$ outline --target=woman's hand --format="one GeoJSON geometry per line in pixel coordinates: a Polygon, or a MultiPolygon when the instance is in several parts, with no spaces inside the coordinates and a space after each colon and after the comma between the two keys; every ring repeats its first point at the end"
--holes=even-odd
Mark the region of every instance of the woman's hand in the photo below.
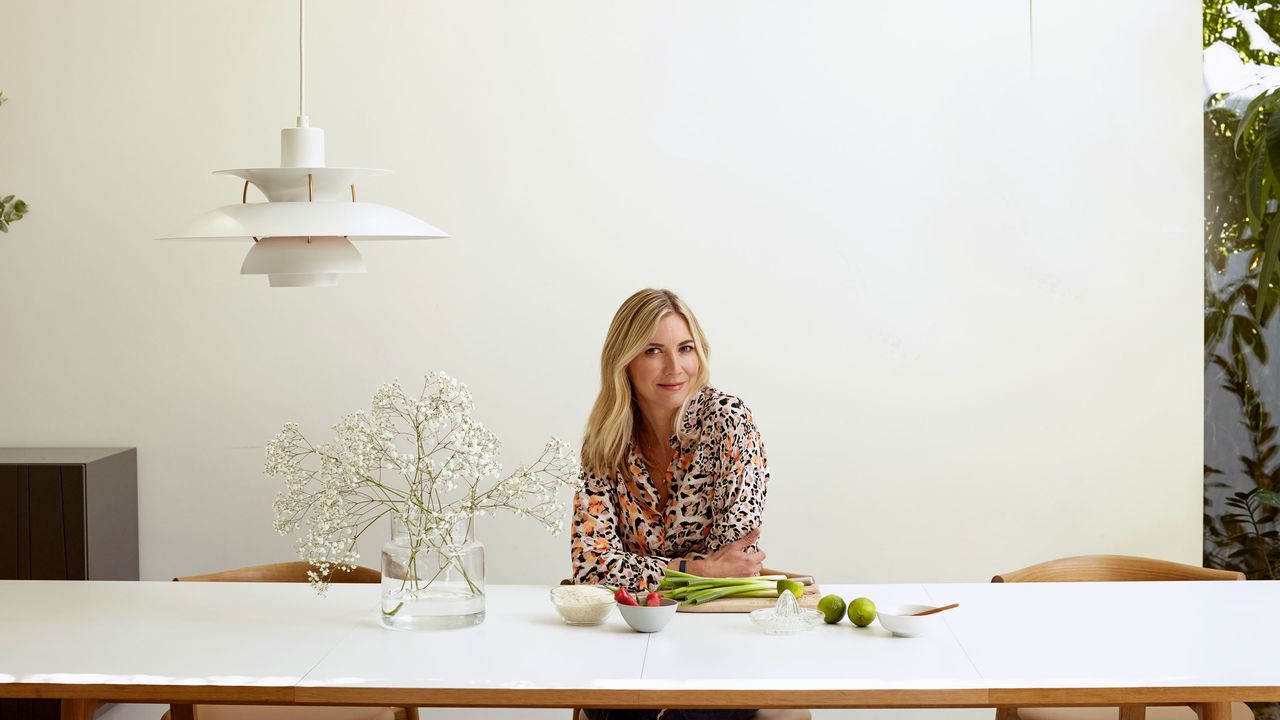
{"type": "Polygon", "coordinates": [[[761,550],[750,548],[759,538],[760,530],[756,528],[738,540],[723,546],[702,559],[687,561],[687,572],[705,577],[746,577],[759,575],[765,558],[765,553],[761,550]]]}

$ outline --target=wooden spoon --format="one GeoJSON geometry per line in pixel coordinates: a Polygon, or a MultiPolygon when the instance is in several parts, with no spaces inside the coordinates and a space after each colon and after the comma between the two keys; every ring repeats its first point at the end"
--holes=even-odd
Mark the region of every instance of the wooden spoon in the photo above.
{"type": "Polygon", "coordinates": [[[911,614],[910,616],[914,617],[925,616],[934,614],[958,607],[960,603],[955,603],[911,614]]]}

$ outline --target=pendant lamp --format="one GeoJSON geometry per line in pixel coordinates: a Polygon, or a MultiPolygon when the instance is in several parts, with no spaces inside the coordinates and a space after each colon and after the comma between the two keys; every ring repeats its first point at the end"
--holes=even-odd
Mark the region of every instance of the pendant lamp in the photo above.
{"type": "Polygon", "coordinates": [[[281,167],[220,170],[213,174],[231,175],[244,180],[239,204],[226,205],[198,216],[179,232],[161,239],[189,240],[250,239],[254,242],[241,267],[241,275],[267,275],[271,287],[334,286],[341,274],[366,272],[365,265],[352,240],[450,238],[437,228],[404,212],[381,205],[356,200],[356,180],[387,171],[357,168],[330,168],[325,165],[324,130],[310,126],[305,110],[305,0],[299,0],[299,110],[296,127],[281,129],[281,167]],[[253,184],[268,201],[248,203],[248,189],[253,184]]]}

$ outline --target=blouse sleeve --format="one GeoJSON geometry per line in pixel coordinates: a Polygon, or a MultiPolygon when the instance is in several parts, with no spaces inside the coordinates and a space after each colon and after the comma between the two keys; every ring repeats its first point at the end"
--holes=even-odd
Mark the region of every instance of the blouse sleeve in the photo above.
{"type": "Polygon", "coordinates": [[[585,487],[575,495],[571,545],[573,578],[576,583],[604,584],[632,589],[655,587],[663,578],[663,569],[671,559],[653,555],[643,555],[627,551],[624,547],[618,531],[613,488],[608,480],[584,469],[585,487]]]}
{"type": "Polygon", "coordinates": [[[735,541],[761,525],[769,475],[763,441],[748,412],[745,417],[727,425],[725,436],[722,440],[712,505],[712,522],[707,538],[707,551],[713,552],[722,546],[735,541]]]}

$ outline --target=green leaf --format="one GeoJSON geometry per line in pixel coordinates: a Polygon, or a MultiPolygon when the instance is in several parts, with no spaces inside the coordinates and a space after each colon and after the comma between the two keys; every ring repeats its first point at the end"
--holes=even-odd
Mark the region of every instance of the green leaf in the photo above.
{"type": "Polygon", "coordinates": [[[1265,444],[1270,442],[1276,435],[1278,429],[1274,426],[1269,426],[1262,431],[1259,435],[1257,441],[1260,444],[1265,444]]]}
{"type": "Polygon", "coordinates": [[[1269,90],[1256,97],[1249,104],[1237,128],[1235,136],[1235,149],[1238,156],[1241,150],[1241,144],[1248,135],[1248,131],[1256,120],[1260,112],[1270,108],[1274,101],[1273,96],[1274,90],[1269,90]]]}
{"type": "Polygon", "coordinates": [[[1265,341],[1262,337],[1259,326],[1254,318],[1246,315],[1233,315],[1232,320],[1232,333],[1244,345],[1249,346],[1260,362],[1265,365],[1268,361],[1268,351],[1265,341]]]}
{"type": "Polygon", "coordinates": [[[1277,268],[1277,260],[1280,256],[1280,217],[1271,222],[1265,240],[1265,244],[1262,248],[1263,258],[1258,278],[1258,299],[1255,311],[1255,320],[1260,323],[1264,319],[1263,310],[1268,305],[1275,290],[1273,283],[1277,268]]]}
{"type": "Polygon", "coordinates": [[[1265,144],[1272,177],[1276,178],[1280,177],[1280,112],[1272,112],[1268,118],[1263,135],[1263,140],[1265,144]]]}
{"type": "Polygon", "coordinates": [[[1280,493],[1270,490],[1258,490],[1256,496],[1257,500],[1264,505],[1276,508],[1280,508],[1280,493]]]}
{"type": "Polygon", "coordinates": [[[1246,164],[1245,179],[1245,205],[1247,220],[1256,242],[1261,237],[1263,217],[1265,213],[1265,198],[1266,190],[1265,183],[1268,167],[1265,146],[1257,149],[1249,158],[1246,164]]]}
{"type": "Polygon", "coordinates": [[[1208,312],[1205,317],[1204,342],[1207,347],[1214,343],[1222,329],[1226,314],[1220,310],[1215,309],[1208,312]]]}

